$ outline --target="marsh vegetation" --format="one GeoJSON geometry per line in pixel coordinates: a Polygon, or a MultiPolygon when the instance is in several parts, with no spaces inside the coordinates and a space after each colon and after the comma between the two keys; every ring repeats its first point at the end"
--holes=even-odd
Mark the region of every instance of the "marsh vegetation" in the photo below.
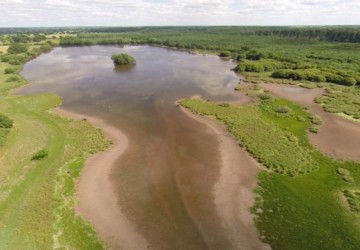
{"type": "MultiPolygon", "coordinates": [[[[2,158],[0,208],[1,224],[6,226],[0,230],[0,247],[6,249],[33,248],[47,249],[54,248],[101,249],[105,245],[89,224],[75,214],[75,185],[88,154],[107,149],[109,145],[102,132],[92,127],[86,120],[76,121],[61,118],[48,111],[61,103],[60,97],[49,94],[40,94],[25,96],[8,96],[9,91],[27,83],[18,73],[25,63],[59,44],[63,46],[109,45],[149,45],[210,54],[234,60],[218,60],[231,64],[234,71],[245,76],[246,81],[255,83],[266,82],[297,84],[308,88],[325,87],[326,94],[315,99],[327,112],[343,114],[347,118],[360,119],[360,86],[359,27],[294,28],[290,27],[169,27],[115,28],[41,29],[0,29],[0,154],[2,158]]],[[[360,177],[360,163],[336,160],[322,154],[309,143],[308,132],[317,133],[321,130],[321,119],[295,103],[275,97],[255,85],[248,93],[260,99],[258,104],[236,105],[223,101],[219,102],[185,99],[180,104],[199,115],[212,116],[225,125],[241,147],[245,148],[266,170],[259,174],[256,202],[252,210],[256,217],[256,224],[262,239],[276,249],[360,249],[358,224],[360,207],[360,194],[358,188],[360,177]]],[[[155,242],[162,238],[164,246],[180,245],[184,248],[191,246],[205,246],[200,233],[186,213],[190,207],[205,227],[201,229],[212,237],[219,236],[217,246],[227,246],[211,211],[212,197],[204,195],[212,186],[194,180],[197,175],[211,179],[208,169],[215,169],[216,155],[210,145],[211,138],[201,134],[204,130],[191,123],[169,106],[161,109],[162,105],[175,102],[171,98],[186,96],[200,88],[209,100],[218,89],[219,83],[234,76],[224,75],[207,84],[184,88],[182,77],[168,94],[158,89],[170,89],[160,77],[154,84],[155,91],[148,86],[149,71],[144,82],[138,80],[128,83],[121,72],[113,72],[123,83],[110,85],[120,89],[117,93],[105,84],[101,84],[102,92],[81,92],[93,96],[108,94],[87,107],[95,112],[118,112],[113,115],[136,122],[117,121],[129,131],[142,131],[141,136],[132,133],[132,138],[142,138],[139,148],[144,151],[130,150],[125,160],[120,162],[126,167],[115,175],[122,182],[118,186],[122,191],[121,199],[129,216],[139,225],[147,224],[139,230],[155,242]],[[194,170],[203,165],[200,160],[210,158],[206,167],[185,177],[184,162],[194,170]],[[179,191],[189,196],[197,190],[196,199],[191,199],[185,209],[179,191]],[[142,109],[128,111],[110,105],[108,101],[123,99],[121,107],[142,109]],[[182,221],[176,227],[163,216],[162,205],[174,220],[182,221]],[[146,161],[150,155],[159,155],[158,146],[164,149],[156,160],[146,161]],[[170,157],[163,152],[170,152],[173,147],[179,155],[170,157]],[[178,232],[192,240],[185,242],[177,237],[178,232]],[[150,229],[155,221],[162,234],[150,229]],[[160,187],[160,192],[146,190],[148,186],[160,187]],[[125,185],[136,187],[136,193],[129,192],[125,185]],[[173,159],[176,170],[166,168],[173,159]],[[145,167],[150,162],[154,168],[151,173],[145,167]],[[179,180],[186,180],[186,185],[175,186],[179,180]],[[148,145],[156,139],[157,150],[148,145]],[[168,131],[184,131],[179,136],[168,131]],[[188,159],[188,155],[195,155],[199,158],[188,159]],[[164,183],[164,174],[171,181],[164,183]],[[159,204],[159,196],[164,204],[159,204]]],[[[183,53],[179,58],[173,57],[172,66],[184,67],[176,77],[188,76],[202,61],[195,56],[187,63],[191,69],[185,66],[183,53]]],[[[135,59],[127,54],[113,54],[114,65],[135,64],[135,59]]],[[[174,74],[162,60],[145,66],[155,71],[159,63],[164,66],[160,73],[169,76],[174,74]]],[[[216,74],[226,69],[214,63],[211,71],[216,74]]],[[[92,77],[84,79],[95,88],[92,77]]],[[[131,51],[137,59],[143,55],[131,51]]],[[[198,73],[195,78],[207,82],[198,73]]]]}

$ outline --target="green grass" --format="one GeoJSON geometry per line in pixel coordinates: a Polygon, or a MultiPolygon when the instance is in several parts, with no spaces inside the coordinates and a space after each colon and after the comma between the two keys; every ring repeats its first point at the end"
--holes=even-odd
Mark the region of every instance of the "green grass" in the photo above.
{"type": "MultiPolygon", "coordinates": [[[[228,130],[233,134],[240,144],[244,146],[256,159],[269,169],[276,172],[293,176],[310,172],[318,168],[318,166],[311,156],[309,149],[302,147],[299,141],[299,136],[274,125],[266,120],[266,116],[261,113],[262,108],[257,106],[233,106],[226,107],[212,103],[200,100],[190,100],[188,99],[181,102],[182,105],[201,115],[209,115],[214,116],[225,124],[228,130]]],[[[278,115],[284,124],[291,122],[295,124],[294,126],[299,126],[304,124],[297,121],[296,117],[288,116],[278,115]]],[[[280,103],[270,102],[262,105],[268,110],[272,110],[271,114],[273,115],[280,103]]]]}
{"type": "Polygon", "coordinates": [[[1,164],[0,173],[0,249],[103,249],[103,244],[92,227],[75,213],[75,182],[80,173],[86,158],[92,153],[107,149],[109,144],[101,131],[93,127],[86,121],[76,121],[60,117],[50,111],[61,103],[61,99],[57,96],[49,94],[18,96],[7,96],[10,90],[27,82],[16,74],[12,75],[19,77],[20,81],[7,81],[8,77],[4,72],[4,68],[10,67],[8,63],[0,62],[0,112],[13,120],[13,128],[0,128],[0,160],[1,164]],[[38,160],[31,160],[45,149],[48,155],[38,160]]]}
{"type": "Polygon", "coordinates": [[[330,85],[326,90],[326,92],[324,96],[316,98],[315,102],[322,104],[325,110],[329,112],[336,113],[342,113],[351,118],[358,120],[360,120],[360,87],[348,87],[336,86],[330,85]]]}
{"type": "Polygon", "coordinates": [[[336,161],[323,155],[312,147],[308,141],[307,130],[312,124],[308,113],[301,107],[294,103],[284,100],[263,101],[257,105],[221,107],[217,104],[200,100],[185,100],[180,103],[197,114],[214,116],[223,123],[227,128],[254,157],[260,160],[269,148],[273,151],[272,164],[286,163],[284,167],[288,171],[279,171],[266,161],[261,162],[272,171],[263,171],[258,176],[258,187],[255,191],[256,195],[256,201],[252,211],[256,217],[255,222],[263,240],[267,242],[275,249],[360,249],[359,226],[359,215],[360,199],[356,192],[360,183],[360,164],[350,162],[336,161]],[[278,115],[275,110],[280,106],[288,106],[291,110],[291,115],[287,116],[278,115]],[[307,165],[299,165],[299,160],[304,158],[315,165],[311,168],[307,165]],[[346,200],[344,196],[346,190],[350,190],[352,195],[348,195],[346,200]],[[302,170],[305,174],[297,174],[302,170]],[[343,175],[338,173],[341,168],[343,175]],[[296,154],[293,149],[299,149],[296,154]],[[252,150],[255,146],[259,150],[252,150]]]}
{"type": "MultiPolygon", "coordinates": [[[[5,155],[4,159],[6,167],[1,175],[1,189],[6,196],[2,197],[0,206],[1,224],[5,226],[0,229],[0,248],[5,249],[51,249],[54,244],[67,246],[88,244],[85,249],[99,249],[101,243],[91,228],[74,214],[74,202],[68,202],[74,199],[74,186],[69,184],[74,182],[77,175],[69,174],[59,178],[60,172],[69,167],[69,163],[80,159],[82,163],[85,156],[90,153],[105,149],[108,144],[103,138],[102,133],[85,121],[73,121],[59,117],[46,111],[56,106],[61,102],[58,97],[51,95],[35,95],[30,96],[4,98],[1,102],[6,104],[7,108],[2,112],[11,115],[17,130],[11,131],[9,138],[2,150],[5,155]],[[39,161],[31,161],[33,155],[43,148],[47,148],[49,156],[39,161]],[[64,222],[63,220],[69,220],[78,222],[75,226],[64,222]],[[59,199],[59,185],[63,185],[68,191],[62,190],[59,199]],[[56,242],[52,239],[60,232],[63,232],[56,242]],[[74,234],[74,230],[83,230],[83,234],[74,234]]],[[[79,163],[73,171],[80,171],[83,165],[79,163]]]]}

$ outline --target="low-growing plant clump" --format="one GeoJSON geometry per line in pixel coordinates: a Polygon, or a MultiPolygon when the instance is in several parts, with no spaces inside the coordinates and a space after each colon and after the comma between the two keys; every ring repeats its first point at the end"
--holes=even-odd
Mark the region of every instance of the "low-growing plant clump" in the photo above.
{"type": "Polygon", "coordinates": [[[8,116],[1,114],[0,115],[0,128],[12,128],[13,124],[13,120],[11,120],[8,116]]]}
{"type": "Polygon", "coordinates": [[[315,127],[316,126],[311,126],[310,128],[309,126],[309,130],[308,128],[309,132],[316,134],[319,133],[319,128],[315,127]]]}
{"type": "Polygon", "coordinates": [[[343,168],[339,168],[335,171],[341,176],[342,176],[342,177],[345,182],[352,183],[354,182],[354,179],[349,170],[343,168]]]}
{"type": "Polygon", "coordinates": [[[45,149],[43,149],[39,151],[34,154],[31,159],[34,160],[40,160],[46,158],[48,155],[48,151],[45,149]]]}
{"type": "Polygon", "coordinates": [[[116,66],[123,65],[131,65],[136,64],[136,59],[131,56],[127,54],[122,53],[120,54],[113,54],[111,58],[116,66]]]}
{"type": "Polygon", "coordinates": [[[355,119],[360,119],[360,87],[347,87],[335,86],[331,86],[326,88],[326,92],[323,96],[315,98],[315,102],[321,104],[327,112],[344,114],[355,119]]]}
{"type": "Polygon", "coordinates": [[[358,214],[360,213],[360,190],[349,190],[347,189],[343,191],[343,195],[345,196],[346,200],[351,212],[358,214]]]}

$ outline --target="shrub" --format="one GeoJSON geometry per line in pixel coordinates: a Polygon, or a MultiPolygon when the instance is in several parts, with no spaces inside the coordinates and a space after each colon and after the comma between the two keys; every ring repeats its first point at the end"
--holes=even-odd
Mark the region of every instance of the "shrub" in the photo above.
{"type": "Polygon", "coordinates": [[[310,126],[308,130],[313,133],[317,134],[319,131],[320,130],[316,127],[312,126],[311,128],[310,126]]]}
{"type": "Polygon", "coordinates": [[[345,176],[350,175],[350,171],[346,169],[343,168],[339,168],[335,171],[340,175],[345,176]]]}
{"type": "Polygon", "coordinates": [[[304,122],[305,120],[305,118],[301,116],[297,116],[297,120],[300,122],[304,122]]]}
{"type": "Polygon", "coordinates": [[[315,115],[309,115],[308,117],[312,124],[319,125],[323,124],[322,123],[321,119],[317,116],[315,115]]]}
{"type": "Polygon", "coordinates": [[[21,79],[17,76],[13,76],[9,77],[7,80],[6,78],[6,82],[19,82],[20,80],[21,79]]]}
{"type": "Polygon", "coordinates": [[[263,93],[259,93],[261,94],[258,94],[259,99],[265,101],[272,100],[273,98],[271,95],[263,93]]]}
{"type": "Polygon", "coordinates": [[[127,54],[122,53],[120,54],[116,54],[112,55],[111,59],[112,59],[115,65],[123,65],[136,64],[136,60],[131,56],[127,54]]]}
{"type": "Polygon", "coordinates": [[[13,121],[8,117],[4,115],[0,114],[0,128],[11,128],[13,125],[13,121]]]}
{"type": "Polygon", "coordinates": [[[9,46],[8,50],[7,50],[9,54],[14,54],[23,53],[27,52],[28,48],[28,46],[24,44],[13,44],[9,46]]]}
{"type": "Polygon", "coordinates": [[[218,55],[221,57],[231,57],[232,53],[229,51],[223,51],[218,55]]]}
{"type": "Polygon", "coordinates": [[[40,50],[44,52],[48,52],[51,51],[52,47],[49,43],[45,43],[40,46],[40,50]]]}
{"type": "Polygon", "coordinates": [[[223,107],[230,107],[229,103],[219,103],[218,106],[223,107]]]}
{"type": "Polygon", "coordinates": [[[7,74],[11,74],[16,73],[17,69],[15,68],[5,68],[4,73],[7,74]]]}
{"type": "Polygon", "coordinates": [[[262,53],[261,53],[255,50],[253,50],[249,52],[246,55],[246,59],[251,60],[259,60],[265,57],[264,56],[262,53]]]}
{"type": "Polygon", "coordinates": [[[48,155],[48,151],[45,149],[43,149],[39,151],[32,156],[31,160],[40,160],[46,158],[48,155]]]}
{"type": "Polygon", "coordinates": [[[275,110],[277,113],[286,114],[287,114],[291,112],[291,109],[289,107],[285,106],[280,106],[275,109],[275,110]]]}

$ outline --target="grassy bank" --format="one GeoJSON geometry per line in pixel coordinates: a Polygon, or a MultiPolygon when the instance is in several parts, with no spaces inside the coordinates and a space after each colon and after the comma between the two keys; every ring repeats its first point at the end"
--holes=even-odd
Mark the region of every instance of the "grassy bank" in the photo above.
{"type": "Polygon", "coordinates": [[[84,161],[89,154],[106,149],[110,143],[105,140],[101,131],[93,127],[86,121],[78,121],[62,118],[50,111],[61,103],[60,98],[54,95],[48,94],[21,96],[14,96],[8,95],[9,91],[26,83],[18,74],[24,62],[42,53],[41,45],[29,44],[29,51],[34,52],[13,55],[3,54],[19,60],[16,62],[7,60],[0,62],[0,113],[4,114],[12,119],[14,124],[7,135],[2,138],[4,144],[0,148],[1,167],[0,172],[0,249],[103,249],[103,244],[89,224],[75,214],[75,182],[83,166],[84,161]],[[16,68],[15,72],[5,73],[5,68],[16,68]],[[39,151],[46,152],[39,157],[34,157],[39,151]]]}
{"type": "Polygon", "coordinates": [[[213,116],[224,124],[237,140],[244,147],[260,162],[270,170],[261,172],[258,177],[259,186],[256,191],[257,197],[253,212],[256,216],[256,223],[263,240],[269,243],[275,249],[359,249],[360,245],[358,224],[359,214],[357,205],[359,201],[356,192],[359,186],[360,174],[360,164],[349,162],[336,161],[326,157],[312,147],[307,138],[307,131],[311,125],[310,115],[299,106],[286,100],[267,99],[256,105],[238,106],[212,103],[201,100],[193,100],[185,99],[180,104],[200,115],[213,116]],[[349,178],[338,173],[344,172],[349,178]],[[283,112],[286,108],[287,112],[283,112]]]}

